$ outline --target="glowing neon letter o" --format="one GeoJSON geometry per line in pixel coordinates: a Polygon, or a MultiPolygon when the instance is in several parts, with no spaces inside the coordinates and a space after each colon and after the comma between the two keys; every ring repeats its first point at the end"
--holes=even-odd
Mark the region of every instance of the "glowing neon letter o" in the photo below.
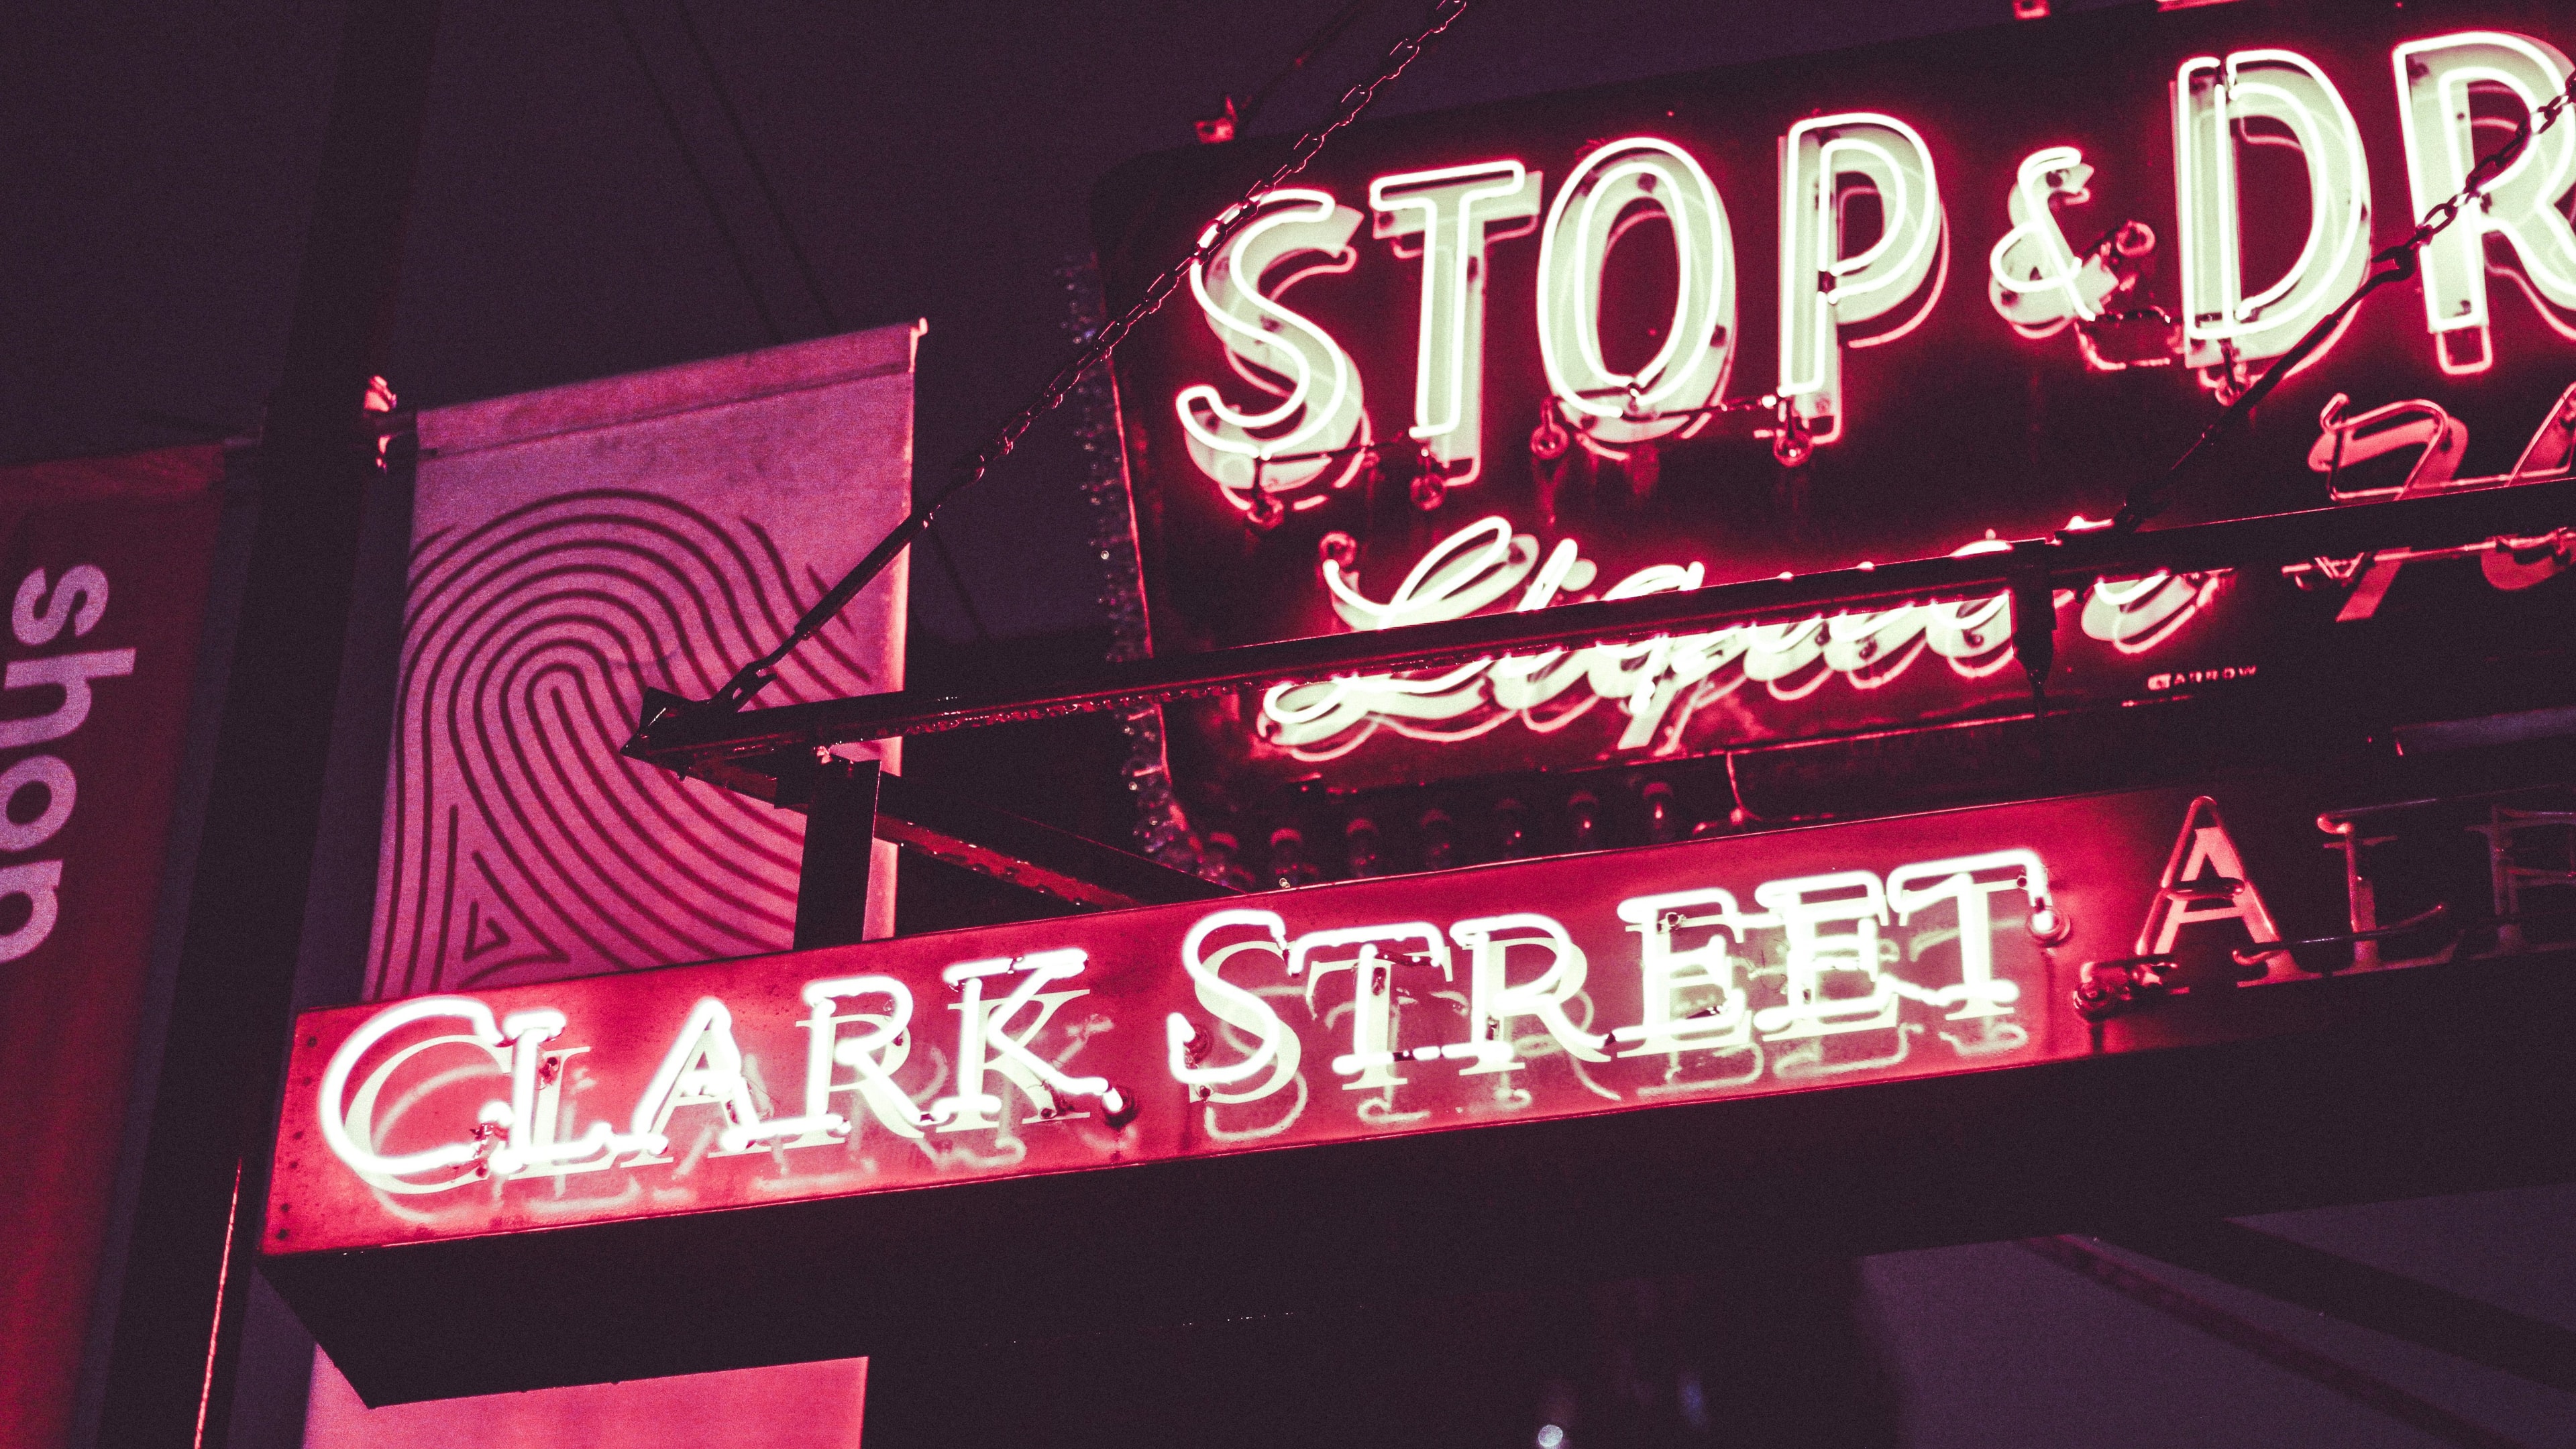
{"type": "Polygon", "coordinates": [[[1729,222],[1720,195],[1697,162],[1674,144],[1645,136],[1609,142],[1581,160],[1558,193],[1544,223],[1537,286],[1537,320],[1543,366],[1560,411],[1588,441],[1616,446],[1698,429],[1707,415],[1698,413],[1723,391],[1734,351],[1735,267],[1729,222]],[[1613,245],[1643,205],[1662,211],[1671,228],[1679,268],[1674,309],[1662,348],[1634,375],[1613,372],[1602,359],[1599,306],[1604,267],[1613,245]]]}

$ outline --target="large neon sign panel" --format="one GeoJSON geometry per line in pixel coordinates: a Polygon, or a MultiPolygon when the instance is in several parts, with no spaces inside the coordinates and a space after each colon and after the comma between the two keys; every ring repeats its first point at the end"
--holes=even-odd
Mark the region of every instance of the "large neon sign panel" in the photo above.
{"type": "MultiPolygon", "coordinates": [[[[2302,334],[2359,288],[2372,251],[2460,186],[2474,162],[2569,81],[2565,18],[2514,0],[2433,0],[2391,11],[2325,4],[2098,15],[1367,127],[1261,207],[1191,297],[1143,330],[1119,363],[1159,649],[1239,643],[1927,556],[2103,517],[2302,334]]],[[[1203,768],[1293,776],[1326,760],[1350,784],[1705,752],[1783,738],[1991,714],[2018,706],[2024,685],[1993,650],[2011,631],[2004,601],[1928,601],[1898,609],[1423,674],[1301,683],[1197,720],[1203,768]]],[[[2471,214],[2424,252],[2421,277],[2366,302],[2262,412],[2226,478],[2176,516],[2221,517],[2559,475],[2566,450],[2540,447],[2576,367],[2576,126],[2545,131],[2471,214]]],[[[2386,576],[2361,607],[2300,606],[2276,579],[2107,579],[2061,599],[2061,704],[2137,699],[2150,679],[2241,679],[2296,634],[2255,624],[2303,607],[2319,625],[2378,613],[2386,576]]],[[[1143,279],[1119,269],[1196,236],[1259,155],[1209,148],[1142,161],[1104,185],[1098,208],[1113,300],[1143,279]]]]}
{"type": "Polygon", "coordinates": [[[2523,900],[2565,885],[2520,867],[2514,848],[2564,836],[2566,812],[2468,802],[2472,814],[2425,821],[2315,809],[2325,796],[2275,784],[2067,799],[1548,860],[892,940],[859,946],[318,1011],[299,1022],[264,1243],[270,1254],[309,1253],[1236,1153],[1711,1103],[1824,1086],[2014,1067],[2159,1043],[2121,1025],[2174,993],[2231,993],[2333,973],[2438,966],[2466,955],[2564,948],[2566,932],[2523,900]],[[2411,936],[2374,912],[2418,909],[2425,854],[2383,885],[2370,852],[2401,836],[2457,856],[2449,929],[2411,936]],[[2477,862],[2491,863],[2498,912],[2527,924],[2464,931],[2460,902],[2486,893],[2477,862]]]}

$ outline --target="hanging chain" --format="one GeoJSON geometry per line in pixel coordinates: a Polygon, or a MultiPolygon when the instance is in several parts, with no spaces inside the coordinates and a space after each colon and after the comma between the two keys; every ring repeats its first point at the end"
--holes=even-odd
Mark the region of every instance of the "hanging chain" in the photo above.
{"type": "Polygon", "coordinates": [[[933,504],[975,481],[1010,452],[1033,424],[1062,401],[1087,372],[1110,356],[1132,331],[1159,308],[1187,274],[1222,247],[1260,198],[1303,171],[1333,135],[1355,121],[1373,101],[1378,90],[1400,76],[1425,47],[1463,14],[1471,0],[1438,0],[1424,29],[1391,46],[1373,77],[1346,90],[1328,121],[1300,136],[1285,159],[1271,173],[1251,185],[1221,213],[1200,244],[1156,275],[1130,307],[1095,333],[1089,344],[1057,372],[1034,400],[1006,423],[985,448],[964,462],[933,504]]]}
{"type": "Polygon", "coordinates": [[[2471,202],[2484,202],[2486,189],[2519,159],[2536,135],[2548,130],[2576,100],[2576,74],[2572,74],[2566,87],[2535,112],[2527,112],[2518,120],[2514,134],[2500,149],[2477,162],[2460,191],[2428,212],[2409,236],[2378,254],[2374,262],[2393,263],[2413,255],[2452,223],[2471,202]]]}
{"type": "MultiPolygon", "coordinates": [[[[1472,0],[1437,0],[1424,27],[1389,47],[1375,73],[1345,91],[1328,120],[1298,137],[1284,160],[1223,210],[1198,245],[1158,273],[1124,312],[1104,325],[982,448],[961,461],[946,484],[914,510],[803,616],[778,645],[738,670],[701,709],[736,713],[776,676],[771,672],[790,652],[817,633],[922,533],[945,501],[979,481],[1012,452],[1035,423],[1059,406],[1089,372],[1108,359],[1140,323],[1158,311],[1186,275],[1224,245],[1263,195],[1304,170],[1334,135],[1358,119],[1379,93],[1466,12],[1472,0]]],[[[2558,95],[2518,120],[2513,137],[2475,165],[2459,192],[2427,212],[2408,236],[2373,256],[2374,273],[2229,405],[2153,485],[2136,490],[2115,515],[2115,527],[2129,532],[2162,509],[2161,497],[2191,463],[2305,360],[2360,302],[2381,285],[2416,274],[2420,249],[2452,224],[2468,205],[2485,202],[2487,189],[2520,159],[2532,140],[2555,124],[2576,101],[2576,76],[2558,95]]],[[[658,714],[639,722],[638,739],[662,720],[658,714]]]]}
{"type": "MultiPolygon", "coordinates": [[[[1333,136],[1359,118],[1383,87],[1400,76],[1428,45],[1464,14],[1472,0],[1437,0],[1424,27],[1390,47],[1372,76],[1344,91],[1329,120],[1299,136],[1283,161],[1223,210],[1197,246],[1155,276],[1132,305],[1091,335],[1087,343],[1055,373],[1034,399],[1012,416],[981,449],[962,460],[944,485],[916,508],[808,611],[777,646],[738,670],[721,690],[698,708],[720,713],[739,712],[774,676],[773,670],[795,648],[821,630],[924,531],[943,503],[980,480],[1013,451],[1034,423],[1059,406],[1088,373],[1108,359],[1133,330],[1162,306],[1184,277],[1222,247],[1263,196],[1305,169],[1333,136]]],[[[638,740],[660,722],[658,714],[639,722],[638,740]]]]}
{"type": "Polygon", "coordinates": [[[2551,128],[2576,101],[2576,74],[2572,74],[2560,93],[2520,118],[2510,139],[2474,166],[2459,191],[2428,211],[2406,237],[2374,254],[2371,271],[2354,293],[2321,319],[2222,411],[2162,475],[2132,491],[2112,520],[2116,531],[2131,532],[2164,508],[2164,498],[2191,465],[2330,338],[2362,301],[2383,285],[2418,275],[2421,249],[2456,221],[2471,204],[2490,205],[2486,190],[2520,159],[2535,137],[2551,128]]]}

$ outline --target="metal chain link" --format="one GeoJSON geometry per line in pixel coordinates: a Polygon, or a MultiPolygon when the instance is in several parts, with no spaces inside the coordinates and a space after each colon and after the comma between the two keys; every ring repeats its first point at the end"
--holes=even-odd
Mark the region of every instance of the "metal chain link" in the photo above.
{"type": "Polygon", "coordinates": [[[2192,464],[2332,336],[2362,301],[2383,285],[2417,275],[2421,249],[2451,225],[2469,205],[2487,203],[2487,189],[2520,159],[2534,138],[2554,125],[2576,101],[2576,74],[2572,74],[2560,93],[2519,119],[2512,138],[2474,165],[2459,191],[2428,211],[2405,237],[2373,255],[2372,270],[2352,294],[2320,320],[2227,405],[2163,474],[2131,491],[2113,518],[2113,527],[2120,532],[2133,531],[2164,508],[2164,497],[2192,464]]]}
{"type": "MultiPolygon", "coordinates": [[[[1061,404],[1088,373],[1108,359],[1133,330],[1162,306],[1186,275],[1222,247],[1262,196],[1305,169],[1333,135],[1354,122],[1370,105],[1380,89],[1400,76],[1428,45],[1465,13],[1472,0],[1437,0],[1424,27],[1392,45],[1371,77],[1346,89],[1327,121],[1299,136],[1285,159],[1221,212],[1200,243],[1153,278],[1133,304],[1101,328],[1052,377],[1034,399],[1005,422],[984,447],[962,460],[947,483],[914,510],[804,615],[777,646],[742,668],[701,708],[724,713],[737,712],[775,676],[771,672],[794,649],[826,625],[925,530],[942,504],[980,480],[1013,451],[1034,424],[1061,404]]],[[[639,724],[639,737],[660,721],[650,717],[639,724]]]]}
{"type": "Polygon", "coordinates": [[[1061,367],[1035,400],[1006,423],[987,447],[964,463],[941,497],[974,482],[1012,450],[1031,425],[1058,405],[1087,372],[1109,357],[1133,329],[1158,309],[1189,271],[1220,249],[1262,196],[1305,169],[1332,136],[1355,121],[1373,101],[1378,90],[1400,76],[1425,47],[1465,12],[1472,0],[1438,0],[1425,28],[1391,46],[1374,76],[1345,90],[1330,120],[1300,136],[1287,158],[1224,210],[1201,244],[1154,276],[1132,306],[1097,332],[1088,346],[1061,367]]]}

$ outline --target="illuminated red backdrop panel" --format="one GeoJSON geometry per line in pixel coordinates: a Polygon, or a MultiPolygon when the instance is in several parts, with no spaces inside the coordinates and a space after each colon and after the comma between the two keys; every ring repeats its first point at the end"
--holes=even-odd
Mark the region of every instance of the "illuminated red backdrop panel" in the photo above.
{"type": "MultiPolygon", "coordinates": [[[[1291,1149],[1948,1073],[1997,1070],[2139,1044],[2118,1020],[2098,1042],[2071,1000],[2086,963],[2165,954],[2170,986],[2232,992],[2305,977],[2290,955],[2253,944],[2343,930],[2354,903],[2314,818],[2321,796],[2271,784],[2077,798],[1512,864],[309,1013],[298,1024],[264,1244],[273,1255],[376,1246],[1251,1151],[1291,1149]]],[[[2357,961],[2361,970],[2449,958],[2473,946],[2394,941],[2357,961]]],[[[2462,898],[2474,901],[2484,857],[2473,837],[2446,824],[2436,835],[2466,869],[2462,898]]]]}

